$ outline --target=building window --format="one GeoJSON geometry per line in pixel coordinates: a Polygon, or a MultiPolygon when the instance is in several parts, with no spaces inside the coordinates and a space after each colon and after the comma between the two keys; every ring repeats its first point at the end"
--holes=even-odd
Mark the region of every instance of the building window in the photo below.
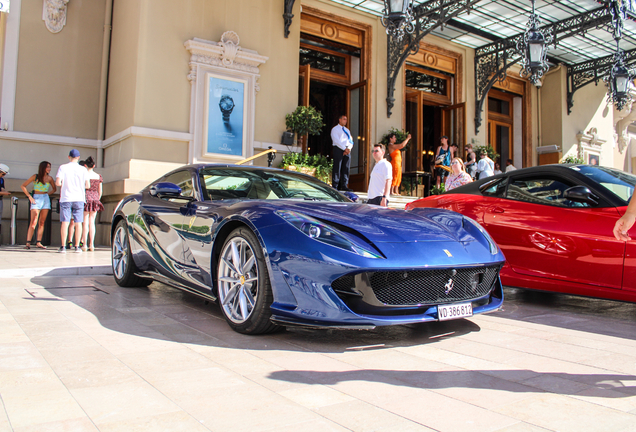
{"type": "Polygon", "coordinates": [[[305,47],[300,47],[300,65],[309,65],[314,69],[316,69],[341,75],[346,75],[347,70],[346,65],[346,56],[339,56],[333,53],[324,52],[305,47]]]}
{"type": "Polygon", "coordinates": [[[448,79],[443,77],[434,76],[411,69],[406,69],[406,86],[410,88],[445,96],[448,96],[448,79]]]}
{"type": "Polygon", "coordinates": [[[491,113],[496,113],[508,116],[510,116],[510,102],[506,100],[496,99],[498,98],[488,97],[488,111],[491,113]]]}

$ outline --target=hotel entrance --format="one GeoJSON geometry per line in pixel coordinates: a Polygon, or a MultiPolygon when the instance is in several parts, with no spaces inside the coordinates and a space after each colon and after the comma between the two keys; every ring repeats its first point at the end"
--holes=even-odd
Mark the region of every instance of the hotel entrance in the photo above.
{"type": "Polygon", "coordinates": [[[323,155],[332,158],[331,129],[336,125],[341,115],[346,115],[354,144],[351,155],[349,187],[357,191],[366,191],[370,160],[368,143],[369,129],[369,105],[368,88],[369,67],[366,61],[370,35],[370,30],[367,26],[339,17],[337,23],[320,11],[304,6],[301,18],[301,34],[299,58],[299,105],[312,106],[322,113],[325,125],[319,135],[308,137],[306,151],[311,155],[323,155]]]}

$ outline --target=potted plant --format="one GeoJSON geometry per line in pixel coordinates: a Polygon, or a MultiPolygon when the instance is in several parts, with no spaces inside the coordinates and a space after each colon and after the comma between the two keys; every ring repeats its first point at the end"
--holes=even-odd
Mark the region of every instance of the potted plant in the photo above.
{"type": "Polygon", "coordinates": [[[286,115],[286,126],[288,131],[295,133],[298,137],[298,142],[301,146],[303,150],[303,153],[306,153],[306,147],[305,136],[309,134],[314,135],[318,135],[324,125],[321,113],[317,111],[314,107],[308,106],[298,106],[294,112],[286,115]]]}
{"type": "Polygon", "coordinates": [[[583,159],[575,156],[570,155],[563,159],[561,163],[566,164],[583,164],[585,163],[583,159]]]}
{"type": "Polygon", "coordinates": [[[439,187],[435,186],[432,186],[431,188],[430,195],[439,195],[444,193],[445,191],[445,186],[442,182],[439,187]]]}
{"type": "Polygon", "coordinates": [[[475,146],[474,150],[477,156],[477,161],[479,161],[479,155],[481,154],[482,150],[486,150],[486,152],[488,156],[491,160],[496,161],[500,156],[500,155],[496,153],[493,147],[489,146],[475,146]]]}
{"type": "Polygon", "coordinates": [[[333,164],[327,157],[320,155],[316,155],[312,156],[298,152],[289,152],[284,155],[282,159],[281,167],[288,170],[301,172],[313,176],[326,183],[330,182],[331,175],[333,164]]]}

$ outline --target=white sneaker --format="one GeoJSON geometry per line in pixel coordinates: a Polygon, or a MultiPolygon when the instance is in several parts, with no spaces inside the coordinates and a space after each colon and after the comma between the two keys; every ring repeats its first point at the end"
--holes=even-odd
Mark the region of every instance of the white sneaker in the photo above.
{"type": "Polygon", "coordinates": [[[81,247],[78,246],[74,248],[75,253],[82,253],[82,251],[81,247]]]}
{"type": "Polygon", "coordinates": [[[58,253],[64,253],[65,255],[66,251],[66,248],[63,246],[62,246],[58,249],[58,253]]]}

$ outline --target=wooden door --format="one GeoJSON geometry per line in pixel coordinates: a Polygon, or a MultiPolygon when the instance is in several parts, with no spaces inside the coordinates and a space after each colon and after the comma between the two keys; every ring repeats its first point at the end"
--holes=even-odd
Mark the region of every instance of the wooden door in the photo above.
{"type": "Polygon", "coordinates": [[[465,102],[458,104],[442,107],[443,119],[443,127],[444,135],[449,136],[449,144],[457,144],[458,148],[458,155],[464,154],[464,146],[466,143],[466,115],[465,102]]]}
{"type": "Polygon", "coordinates": [[[488,144],[500,155],[499,159],[499,163],[505,167],[505,161],[509,158],[513,159],[512,130],[512,125],[508,123],[494,120],[489,120],[488,125],[488,144]]]}
{"type": "Polygon", "coordinates": [[[351,153],[351,159],[349,183],[348,187],[356,191],[366,191],[367,179],[367,171],[369,148],[367,140],[367,119],[366,112],[367,108],[366,99],[367,82],[366,80],[347,87],[348,124],[354,144],[351,153]]]}
{"type": "MultiPolygon", "coordinates": [[[[299,97],[298,106],[309,106],[310,92],[311,68],[309,64],[299,66],[299,97]]],[[[307,153],[307,146],[308,134],[303,137],[298,137],[299,140],[302,140],[302,153],[307,153]]]]}

